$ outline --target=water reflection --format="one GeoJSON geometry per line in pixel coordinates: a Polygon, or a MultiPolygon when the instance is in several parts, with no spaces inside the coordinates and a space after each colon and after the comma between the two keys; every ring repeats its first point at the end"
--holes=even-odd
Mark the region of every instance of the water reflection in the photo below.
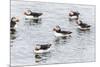
{"type": "Polygon", "coordinates": [[[67,44],[65,43],[69,41],[68,40],[73,36],[68,36],[70,37],[55,37],[54,39],[54,43],[57,44],[67,44]]]}
{"type": "Polygon", "coordinates": [[[16,29],[10,29],[10,34],[15,34],[16,33],[16,29]]]}
{"type": "MultiPolygon", "coordinates": [[[[16,38],[16,29],[10,29],[10,42],[13,43],[16,38]]],[[[10,46],[11,47],[13,47],[12,43],[10,46]]]]}
{"type": "Polygon", "coordinates": [[[77,31],[77,34],[81,36],[81,35],[90,34],[91,30],[82,31],[79,29],[75,30],[77,31]]]}
{"type": "Polygon", "coordinates": [[[25,23],[29,23],[30,25],[34,25],[41,24],[42,19],[40,18],[41,19],[37,19],[29,20],[25,19],[25,23]]]}
{"type": "Polygon", "coordinates": [[[16,39],[15,33],[16,35],[16,30],[15,29],[11,29],[10,38],[12,40],[16,39]]]}
{"type": "Polygon", "coordinates": [[[45,63],[47,61],[50,56],[50,52],[45,52],[47,53],[35,53],[35,63],[45,63]]]}
{"type": "Polygon", "coordinates": [[[24,16],[20,17],[21,20],[19,21],[22,23],[18,23],[17,32],[14,32],[14,34],[11,34],[11,41],[13,41],[14,42],[10,44],[16,46],[14,47],[13,47],[11,55],[12,56],[11,60],[13,65],[23,64],[28,65],[26,64],[43,63],[60,63],[65,62],[63,63],[75,62],[84,62],[80,60],[82,59],[81,58],[85,61],[92,61],[94,58],[94,51],[90,51],[95,49],[94,46],[95,39],[94,34],[95,34],[95,30],[85,31],[81,31],[78,29],[76,29],[76,25],[75,25],[74,21],[73,21],[69,23],[69,20],[66,19],[68,18],[67,14],[69,11],[71,9],[76,8],[74,9],[79,10],[83,17],[82,16],[82,20],[83,18],[87,21],[91,22],[91,25],[94,26],[94,19],[86,19],[89,18],[95,18],[94,16],[94,12],[90,7],[88,10],[84,8],[87,8],[87,6],[82,6],[82,8],[79,8],[79,5],[74,7],[73,5],[63,5],[57,4],[53,9],[51,5],[53,5],[54,4],[48,5],[48,4],[34,3],[36,2],[32,3],[32,2],[25,4],[25,2],[12,2],[11,5],[11,11],[12,9],[11,15],[20,15],[20,13],[23,13],[23,10],[28,7],[34,11],[43,12],[42,20],[37,22],[38,21],[29,20],[25,20],[24,16]],[[48,42],[52,42],[54,44],[53,47],[54,50],[52,52],[50,49],[50,53],[36,54],[33,52],[29,52],[33,50],[33,46],[36,46],[33,43],[33,41],[39,41],[44,42],[44,41],[48,42]],[[65,28],[73,32],[73,33],[72,37],[63,38],[55,37],[53,36],[53,32],[50,30],[56,25],[60,25],[65,28]],[[26,51],[28,55],[32,55],[32,57],[28,56],[26,57],[26,51]],[[26,50],[21,48],[21,47],[25,47],[26,49],[26,50]],[[84,48],[88,49],[86,51],[82,52],[82,51],[86,49],[84,48]],[[82,56],[83,53],[86,56],[82,56]],[[23,57],[21,57],[17,55],[21,55],[23,57]],[[72,60],[67,60],[67,59],[71,59],[72,60]],[[30,58],[31,59],[28,59],[26,58],[30,58]],[[34,6],[37,5],[38,4],[38,6],[34,6]],[[26,59],[25,59],[24,59],[25,56],[26,59]],[[16,6],[17,4],[17,8],[16,6]],[[60,10],[57,10],[58,9],[60,10]],[[84,12],[85,11],[87,12],[84,12]],[[89,14],[90,13],[92,14],[89,14]],[[17,36],[19,37],[16,37],[17,36]],[[22,52],[24,53],[21,53],[22,52]],[[81,56],[83,57],[80,57],[81,56]],[[93,57],[90,57],[91,56],[93,57]],[[79,61],[78,60],[79,58],[79,61]]]}

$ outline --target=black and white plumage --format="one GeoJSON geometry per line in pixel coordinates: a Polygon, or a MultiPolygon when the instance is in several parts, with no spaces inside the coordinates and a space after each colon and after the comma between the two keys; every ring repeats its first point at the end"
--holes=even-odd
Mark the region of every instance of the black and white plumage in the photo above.
{"type": "Polygon", "coordinates": [[[76,22],[78,25],[78,29],[82,30],[83,31],[90,30],[90,28],[91,26],[87,24],[82,22],[81,20],[77,20],[76,22]]]}
{"type": "Polygon", "coordinates": [[[25,19],[37,21],[41,19],[39,17],[44,14],[42,13],[33,12],[30,10],[28,10],[24,12],[25,18],[25,19]]]}
{"type": "Polygon", "coordinates": [[[16,25],[18,21],[19,23],[19,19],[15,18],[17,17],[12,17],[10,23],[10,27],[13,28],[18,27],[16,25]]]}
{"type": "Polygon", "coordinates": [[[34,52],[37,53],[45,53],[50,51],[51,44],[36,44],[35,49],[34,47],[34,52]]]}
{"type": "Polygon", "coordinates": [[[70,21],[74,20],[78,20],[79,18],[80,13],[76,11],[70,11],[69,15],[69,19],[70,21]]]}
{"type": "Polygon", "coordinates": [[[11,33],[13,33],[17,30],[14,29],[17,27],[17,22],[19,22],[19,19],[15,18],[17,17],[12,17],[10,23],[10,29],[11,33]]]}
{"type": "Polygon", "coordinates": [[[58,36],[63,37],[71,36],[69,35],[73,32],[69,31],[65,31],[61,30],[60,26],[57,26],[54,28],[53,29],[55,36],[60,37],[58,36]]]}

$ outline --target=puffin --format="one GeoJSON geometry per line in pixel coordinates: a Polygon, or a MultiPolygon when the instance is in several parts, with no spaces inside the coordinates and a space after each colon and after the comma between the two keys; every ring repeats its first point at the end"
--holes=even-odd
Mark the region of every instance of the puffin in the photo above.
{"type": "Polygon", "coordinates": [[[71,36],[71,33],[73,32],[69,31],[65,31],[61,30],[60,26],[58,24],[54,29],[53,27],[54,35],[57,37],[64,37],[71,36]]]}
{"type": "Polygon", "coordinates": [[[91,25],[89,25],[85,23],[84,24],[82,20],[77,20],[76,22],[78,26],[78,30],[79,29],[83,31],[90,30],[91,25]]]}
{"type": "Polygon", "coordinates": [[[80,13],[77,11],[70,11],[69,15],[69,19],[70,21],[74,20],[78,20],[79,18],[80,13]]]}
{"type": "Polygon", "coordinates": [[[42,19],[40,18],[39,17],[43,15],[43,13],[33,12],[30,10],[26,10],[24,13],[26,21],[27,20],[34,20],[35,22],[39,22],[38,21],[42,19]]]}
{"type": "Polygon", "coordinates": [[[17,30],[15,30],[17,26],[17,22],[19,22],[19,19],[15,17],[12,17],[10,23],[10,31],[12,34],[17,30]]]}
{"type": "Polygon", "coordinates": [[[36,54],[39,53],[45,53],[50,52],[50,49],[52,44],[36,44],[34,51],[36,54]]]}

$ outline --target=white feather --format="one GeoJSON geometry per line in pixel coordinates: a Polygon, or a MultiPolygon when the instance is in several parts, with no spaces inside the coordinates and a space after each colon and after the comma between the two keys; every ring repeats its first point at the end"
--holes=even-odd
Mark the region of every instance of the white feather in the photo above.
{"type": "Polygon", "coordinates": [[[19,26],[16,24],[14,28],[15,29],[19,26]]]}
{"type": "Polygon", "coordinates": [[[66,37],[70,35],[71,34],[65,34],[54,32],[54,35],[57,37],[66,37]]]}
{"type": "Polygon", "coordinates": [[[79,18],[76,16],[72,16],[68,18],[72,19],[74,19],[72,20],[79,18]]]}
{"type": "Polygon", "coordinates": [[[30,20],[39,19],[38,17],[29,16],[25,16],[25,20],[26,19],[30,20]]]}
{"type": "Polygon", "coordinates": [[[48,50],[34,50],[34,53],[45,53],[50,52],[50,48],[46,49],[48,50]]]}
{"type": "Polygon", "coordinates": [[[81,26],[77,26],[78,29],[85,30],[89,30],[91,28],[82,28],[81,26]]]}

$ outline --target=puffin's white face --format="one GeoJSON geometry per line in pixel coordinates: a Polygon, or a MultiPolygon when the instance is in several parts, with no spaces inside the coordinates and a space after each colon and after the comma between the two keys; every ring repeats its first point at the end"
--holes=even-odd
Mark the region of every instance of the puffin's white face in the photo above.
{"type": "Polygon", "coordinates": [[[40,49],[40,45],[36,45],[35,49],[38,50],[40,49]]]}
{"type": "Polygon", "coordinates": [[[81,20],[77,20],[76,22],[77,24],[81,24],[81,20]]]}
{"type": "Polygon", "coordinates": [[[12,17],[12,21],[16,22],[20,22],[19,21],[16,17],[12,17]]]}
{"type": "Polygon", "coordinates": [[[31,14],[31,10],[27,10],[25,13],[28,15],[30,15],[31,14]]]}
{"type": "Polygon", "coordinates": [[[53,31],[60,31],[61,30],[60,26],[55,26],[57,27],[53,28],[53,31]]]}
{"type": "Polygon", "coordinates": [[[72,10],[70,13],[72,16],[74,14],[72,10]]]}
{"type": "Polygon", "coordinates": [[[61,29],[60,26],[56,26],[56,30],[60,30],[61,29]]]}

